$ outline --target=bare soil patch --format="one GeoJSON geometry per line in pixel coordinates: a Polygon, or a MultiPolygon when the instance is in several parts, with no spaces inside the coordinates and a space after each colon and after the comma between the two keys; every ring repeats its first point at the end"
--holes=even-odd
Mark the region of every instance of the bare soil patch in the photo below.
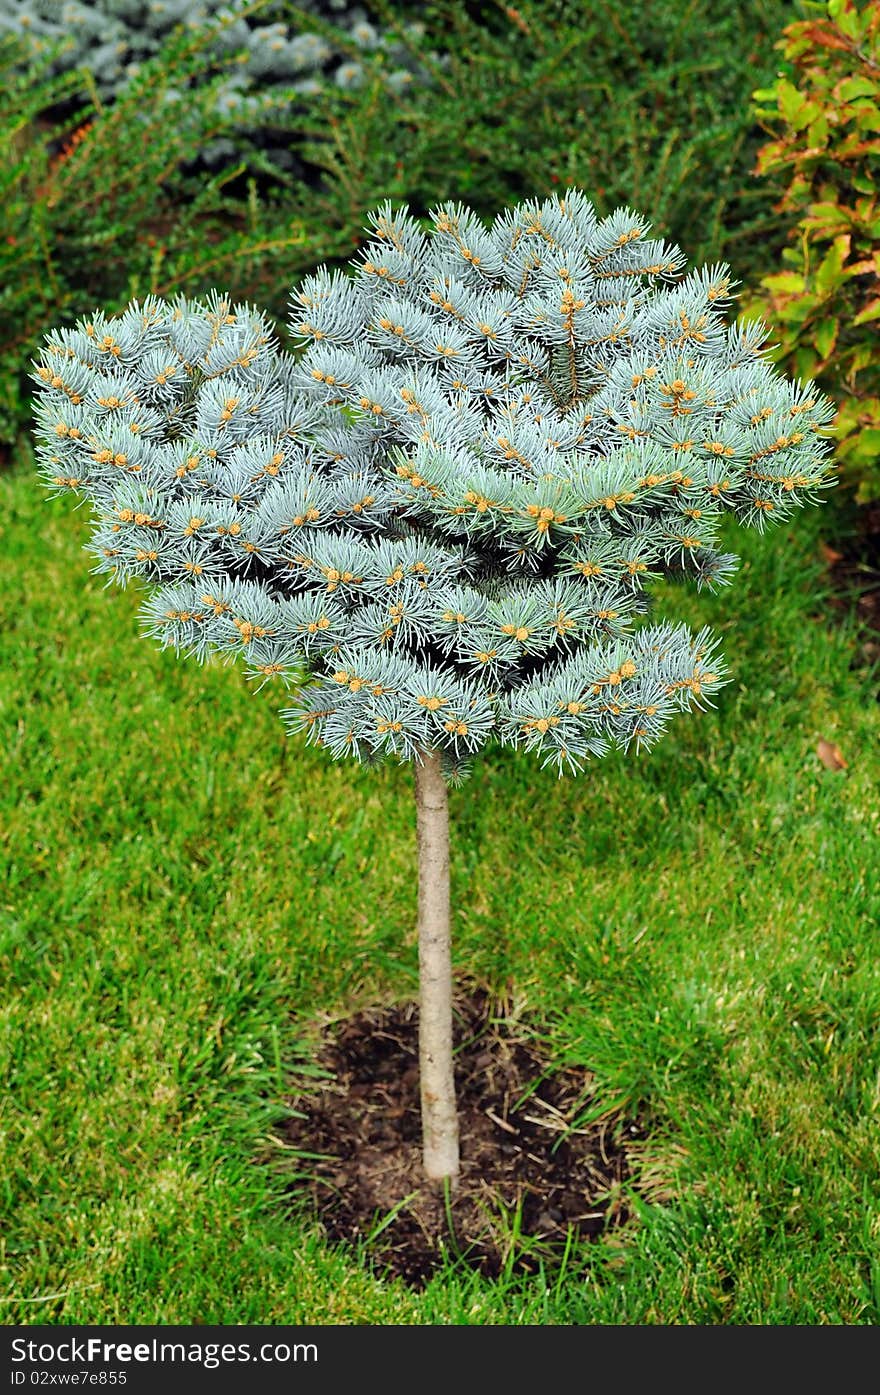
{"type": "Polygon", "coordinates": [[[417,1015],[415,1003],[363,1011],[326,1027],[317,1062],[329,1075],[321,1088],[293,1101],[297,1114],[284,1123],[285,1141],[308,1155],[309,1181],[294,1184],[300,1198],[305,1187],[331,1240],[364,1243],[373,1265],[420,1287],[450,1254],[494,1277],[508,1268],[527,1271],[559,1260],[575,1238],[594,1237],[629,1220],[639,1149],[646,1132],[641,1122],[601,1108],[590,1073],[579,1067],[549,1068],[538,1036],[515,1021],[483,989],[460,993],[455,1006],[456,1077],[461,1135],[461,1183],[451,1199],[436,1195],[421,1180],[417,1015]]]}

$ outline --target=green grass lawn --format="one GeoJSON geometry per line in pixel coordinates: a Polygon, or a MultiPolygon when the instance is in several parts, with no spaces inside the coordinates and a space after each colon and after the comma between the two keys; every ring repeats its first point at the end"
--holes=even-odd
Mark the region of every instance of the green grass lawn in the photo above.
{"type": "Polygon", "coordinates": [[[491,1281],[450,1267],[419,1294],[372,1273],[353,1251],[328,1246],[315,1219],[285,1201],[284,1190],[305,1164],[272,1139],[292,1084],[308,1067],[314,1017],[415,992],[415,819],[409,770],[338,765],[283,733],[280,690],[250,694],[236,669],[185,664],[139,637],[136,594],[105,589],[88,571],[86,514],[44,499],[30,470],[0,476],[0,774],[0,953],[3,983],[0,1175],[0,1323],[873,1324],[880,1321],[880,810],[876,681],[859,663],[856,638],[824,601],[818,541],[826,519],[815,509],[778,533],[738,535],[745,563],[731,590],[716,598],[664,587],[663,613],[719,629],[733,677],[714,711],[681,720],[651,755],[597,761],[581,779],[558,781],[529,757],[493,752],[452,798],[456,967],[492,987],[511,982],[517,1005],[545,1029],[554,1058],[595,1071],[605,1101],[641,1109],[650,1121],[652,1195],[625,1229],[574,1251],[563,1270],[491,1281]],[[820,737],[840,746],[849,769],[827,771],[814,754],[820,737]]]}

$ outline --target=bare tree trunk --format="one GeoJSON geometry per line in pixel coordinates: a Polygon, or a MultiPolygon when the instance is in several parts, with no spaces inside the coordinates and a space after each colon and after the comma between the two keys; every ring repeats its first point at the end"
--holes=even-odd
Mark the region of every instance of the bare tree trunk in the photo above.
{"type": "Polygon", "coordinates": [[[437,751],[422,751],[422,763],[415,764],[419,870],[418,879],[418,922],[420,989],[419,1056],[424,1169],[429,1180],[456,1185],[459,1171],[458,1121],[455,1096],[452,1044],[452,992],[449,872],[449,831],[447,789],[437,751]]]}

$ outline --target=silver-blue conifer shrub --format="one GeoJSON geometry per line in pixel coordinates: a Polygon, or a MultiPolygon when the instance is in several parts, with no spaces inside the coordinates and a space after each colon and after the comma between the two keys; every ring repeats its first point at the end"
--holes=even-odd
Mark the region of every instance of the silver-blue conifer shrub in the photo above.
{"type": "Polygon", "coordinates": [[[36,369],[40,469],[52,489],[82,495],[93,504],[95,569],[119,581],[143,579],[147,630],[165,645],[196,657],[243,655],[250,676],[290,683],[297,693],[286,720],[336,757],[412,759],[438,749],[452,778],[490,741],[526,748],[563,774],[612,748],[651,747],[674,714],[711,700],[725,677],[712,635],[661,621],[640,624],[652,578],[672,572],[711,586],[728,581],[736,560],[716,548],[718,524],[725,509],[758,528],[787,519],[830,480],[826,428],[834,408],[810,386],[782,378],[763,355],[765,325],[724,322],[733,282],[725,265],[684,273],[680,250],[647,236],[647,222],[626,208],[600,220],[582,192],[522,204],[486,226],[462,206],[443,205],[426,230],[404,211],[378,210],[352,276],[321,270],[293,290],[290,327],[299,351],[281,350],[263,316],[214,292],[202,300],[152,300],[49,334],[36,369]]]}
{"type": "MultiPolygon", "coordinates": [[[[35,57],[51,55],[51,70],[65,72],[75,68],[88,68],[103,99],[112,101],[177,28],[203,33],[206,51],[224,65],[225,75],[217,95],[218,112],[230,123],[229,132],[254,135],[298,100],[315,96],[326,81],[346,91],[363,86],[373,69],[369,60],[381,57],[383,81],[395,93],[427,78],[398,38],[377,29],[361,6],[348,0],[300,0],[299,33],[283,18],[284,5],[262,6],[255,12],[247,0],[0,0],[0,36],[15,35],[35,57]],[[339,31],[358,56],[341,52],[326,35],[309,29],[310,15],[339,31]]],[[[226,137],[213,139],[198,154],[211,165],[240,154],[240,142],[226,137]]],[[[292,153],[274,138],[269,145],[272,162],[286,169],[293,164],[292,153]]],[[[188,120],[185,87],[172,89],[177,122],[188,120]]],[[[420,38],[424,26],[411,21],[402,27],[408,39],[420,38]]]]}
{"type": "Polygon", "coordinates": [[[404,212],[380,209],[352,277],[320,270],[293,291],[291,328],[300,352],[281,351],[262,315],[213,292],[205,301],[148,301],[49,335],[36,369],[40,471],[54,490],[82,494],[94,505],[96,570],[115,580],[143,579],[147,631],[185,655],[243,655],[252,676],[296,686],[288,721],[339,758],[416,760],[419,855],[420,1064],[424,1169],[428,1180],[453,1186],[460,1170],[453,1065],[447,809],[443,776],[460,777],[470,757],[491,740],[536,751],[544,764],[572,774],[611,747],[650,746],[674,714],[711,700],[725,677],[711,634],[663,622],[639,625],[650,579],[674,571],[711,586],[728,580],[735,560],[715,546],[723,510],[759,527],[786,518],[828,480],[826,427],[833,408],[809,386],[784,380],[762,356],[763,325],[724,325],[731,275],[722,265],[683,275],[679,249],[646,237],[646,222],[625,208],[600,221],[581,192],[563,198],[522,204],[487,228],[466,209],[447,204],[433,213],[428,233],[404,212]]]}

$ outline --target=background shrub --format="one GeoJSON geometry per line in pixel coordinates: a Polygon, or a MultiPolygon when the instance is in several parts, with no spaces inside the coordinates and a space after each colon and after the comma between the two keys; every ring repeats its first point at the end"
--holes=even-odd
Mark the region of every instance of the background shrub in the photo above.
{"type": "MultiPolygon", "coordinates": [[[[214,92],[219,112],[230,124],[229,135],[197,144],[202,132],[192,128],[192,157],[212,168],[247,151],[253,164],[260,166],[259,152],[266,152],[269,171],[299,169],[284,135],[287,113],[331,82],[344,89],[357,89],[367,81],[368,72],[379,71],[390,88],[399,91],[420,72],[412,66],[411,53],[394,35],[381,35],[362,7],[347,0],[305,0],[298,6],[271,0],[205,0],[193,5],[184,0],[98,0],[91,4],[73,0],[0,0],[0,33],[19,38],[24,55],[45,63],[53,75],[84,67],[102,101],[109,102],[123,94],[127,83],[139,75],[144,61],[161,53],[170,37],[182,28],[201,37],[206,53],[221,64],[224,76],[214,92]]],[[[182,91],[169,86],[168,100],[179,100],[182,91]]],[[[420,35],[420,25],[407,26],[411,38],[420,35]]],[[[197,80],[197,74],[188,74],[187,86],[197,80]]]]}
{"type": "MultiPolygon", "coordinates": [[[[659,0],[648,10],[637,0],[620,0],[612,6],[526,0],[514,7],[497,3],[463,5],[455,0],[438,0],[421,11],[426,31],[419,44],[432,79],[431,88],[406,90],[390,112],[382,112],[370,144],[393,146],[412,206],[423,209],[445,198],[462,199],[486,217],[521,198],[546,195],[567,182],[587,190],[603,216],[624,203],[649,211],[655,230],[678,241],[696,262],[727,255],[746,274],[766,263],[785,238],[767,186],[752,173],[762,133],[749,105],[757,74],[772,76],[777,62],[772,46],[784,22],[800,9],[782,0],[689,0],[659,0]],[[443,49],[444,67],[432,63],[426,51],[443,49]]],[[[382,25],[392,23],[395,9],[384,0],[372,3],[382,25]]]]}
{"type": "Polygon", "coordinates": [[[345,255],[352,247],[351,233],[338,237],[339,217],[306,225],[296,199],[284,205],[262,195],[243,161],[208,175],[191,170],[193,149],[226,136],[231,124],[216,102],[226,74],[206,45],[204,32],[179,30],[119,90],[113,104],[104,105],[86,69],[52,76],[48,58],[37,64],[14,38],[0,44],[0,143],[11,155],[0,167],[0,443],[11,443],[30,417],[26,375],[35,344],[48,325],[69,322],[101,302],[120,309],[132,298],[156,291],[166,295],[224,280],[236,296],[266,299],[281,312],[289,282],[317,258],[345,255]],[[186,120],[168,119],[175,93],[185,90],[186,120]]]}
{"type": "MultiPolygon", "coordinates": [[[[278,0],[199,0],[92,0],[0,0],[0,33],[18,37],[33,57],[48,58],[54,74],[85,66],[91,71],[103,99],[113,98],[140,69],[141,62],[157,54],[169,36],[180,26],[194,32],[214,31],[210,46],[216,57],[236,56],[236,65],[227,75],[220,100],[229,103],[248,94],[253,104],[271,107],[273,87],[312,95],[327,77],[343,89],[357,87],[364,79],[369,55],[381,53],[392,88],[404,87],[414,76],[407,64],[409,52],[396,36],[381,34],[362,5],[345,0],[302,0],[297,6],[278,0]]],[[[422,27],[410,21],[410,34],[417,38],[422,27]]]]}
{"type": "MultiPolygon", "coordinates": [[[[792,8],[782,0],[657,1],[648,20],[636,0],[623,0],[610,12],[573,3],[463,4],[446,0],[419,8],[370,0],[368,21],[383,40],[363,58],[356,83],[322,82],[264,121],[260,146],[237,104],[223,104],[237,60],[215,29],[173,30],[105,102],[96,72],[52,79],[50,55],[43,58],[41,74],[14,75],[13,43],[7,53],[0,118],[17,155],[2,175],[0,331],[5,347],[0,432],[7,441],[27,422],[29,408],[19,374],[42,331],[102,304],[113,311],[135,294],[199,293],[221,281],[236,298],[257,300],[281,320],[292,280],[323,262],[345,264],[357,246],[369,210],[388,198],[421,216],[443,199],[465,200],[485,217],[526,197],[545,196],[569,182],[588,189],[601,215],[627,203],[649,210],[656,233],[676,239],[696,262],[729,256],[745,280],[755,280],[785,243],[786,224],[771,206],[779,190],[752,172],[763,133],[748,106],[754,83],[773,76],[773,42],[792,8]],[[423,83],[389,84],[391,52],[404,70],[425,74],[423,83]],[[220,149],[220,162],[208,177],[193,164],[199,150],[220,149]],[[183,93],[170,122],[167,105],[183,93]]],[[[247,6],[248,20],[310,26],[321,35],[343,29],[325,24],[332,0],[324,0],[321,14],[295,5],[247,6]]],[[[244,10],[215,21],[236,30],[244,10]]],[[[352,24],[358,11],[348,7],[339,17],[352,24]]]]}
{"type": "Polygon", "coordinates": [[[791,372],[817,380],[839,404],[837,419],[838,459],[860,503],[880,497],[880,357],[876,349],[880,306],[880,9],[874,4],[855,4],[853,0],[829,0],[821,16],[786,26],[781,47],[787,68],[771,87],[755,92],[761,119],[776,137],[761,148],[758,167],[762,173],[785,177],[779,212],[796,218],[783,259],[787,268],[762,277],[763,304],[779,342],[778,354],[791,372]]]}

